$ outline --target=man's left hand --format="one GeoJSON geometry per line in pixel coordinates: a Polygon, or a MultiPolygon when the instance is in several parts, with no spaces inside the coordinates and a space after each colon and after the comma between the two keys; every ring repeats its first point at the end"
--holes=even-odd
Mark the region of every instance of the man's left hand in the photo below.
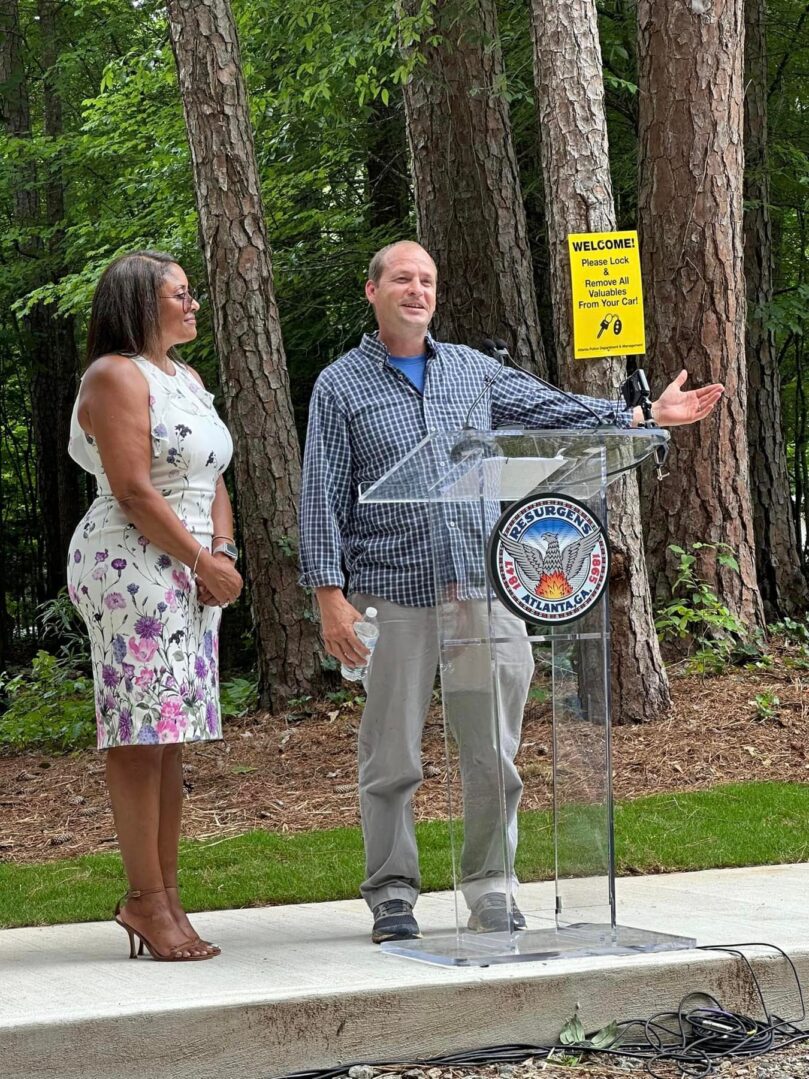
{"type": "Polygon", "coordinates": [[[652,405],[652,417],[661,428],[688,424],[702,420],[710,414],[724,392],[724,386],[720,384],[712,384],[693,390],[683,391],[682,387],[688,378],[687,370],[682,370],[652,405]]]}

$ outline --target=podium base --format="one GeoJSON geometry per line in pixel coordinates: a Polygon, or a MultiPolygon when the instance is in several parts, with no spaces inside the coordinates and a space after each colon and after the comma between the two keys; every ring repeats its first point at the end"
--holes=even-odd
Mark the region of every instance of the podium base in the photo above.
{"type": "Polygon", "coordinates": [[[475,933],[464,930],[451,934],[428,936],[422,939],[384,942],[379,947],[386,953],[437,965],[452,966],[487,966],[492,964],[550,960],[610,955],[625,955],[689,949],[696,946],[696,939],[629,927],[594,923],[580,923],[569,927],[506,933],[475,933]]]}

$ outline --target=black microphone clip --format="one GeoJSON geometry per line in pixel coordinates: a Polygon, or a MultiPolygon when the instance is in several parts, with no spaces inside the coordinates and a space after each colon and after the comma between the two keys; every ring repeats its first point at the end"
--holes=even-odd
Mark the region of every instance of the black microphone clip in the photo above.
{"type": "Polygon", "coordinates": [[[620,390],[627,408],[632,409],[640,406],[644,419],[644,426],[649,427],[657,426],[653,418],[649,384],[643,368],[639,368],[622,383],[620,390]]]}
{"type": "Polygon", "coordinates": [[[503,362],[510,359],[509,349],[507,344],[503,339],[497,338],[492,339],[486,338],[481,343],[481,351],[503,362]]]}

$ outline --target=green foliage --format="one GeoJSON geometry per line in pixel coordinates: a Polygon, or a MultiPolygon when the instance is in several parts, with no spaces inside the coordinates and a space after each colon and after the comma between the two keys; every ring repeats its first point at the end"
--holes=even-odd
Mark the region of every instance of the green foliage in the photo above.
{"type": "Polygon", "coordinates": [[[96,727],[92,680],[85,675],[77,674],[68,660],[59,658],[43,650],[38,650],[30,670],[9,678],[6,674],[0,675],[0,691],[8,698],[9,706],[0,716],[0,752],[7,751],[37,750],[45,752],[63,752],[95,745],[96,727]]]}
{"type": "Polygon", "coordinates": [[[44,639],[59,641],[59,656],[62,661],[77,668],[89,669],[90,660],[89,639],[81,616],[69,596],[67,588],[62,588],[54,599],[41,604],[37,610],[37,619],[44,639]]]}
{"type": "Polygon", "coordinates": [[[771,720],[777,718],[780,705],[780,698],[772,691],[765,691],[756,695],[753,702],[756,713],[756,718],[761,721],[771,720]]]}
{"type": "Polygon", "coordinates": [[[568,1045],[579,1045],[585,1038],[585,1031],[577,1012],[566,1021],[561,1031],[558,1040],[561,1044],[568,1045]]]}
{"type": "MultiPolygon", "coordinates": [[[[655,625],[662,642],[677,640],[686,643],[690,655],[689,666],[693,672],[703,674],[719,674],[725,669],[740,641],[744,640],[747,635],[745,626],[719,599],[714,591],[697,573],[698,554],[689,552],[677,545],[670,545],[668,549],[678,558],[678,573],[672,588],[673,599],[658,611],[655,625]]],[[[710,551],[719,564],[737,572],[739,567],[731,548],[725,544],[694,543],[689,550],[695,552],[710,551]]]]}
{"type": "Polygon", "coordinates": [[[221,711],[223,716],[240,717],[256,709],[258,702],[258,680],[254,675],[250,677],[234,677],[221,683],[220,690],[221,711]]]}
{"type": "Polygon", "coordinates": [[[345,704],[353,704],[358,696],[352,691],[346,688],[342,688],[335,691],[326,693],[325,698],[331,703],[341,706],[345,704]]]}
{"type": "Polygon", "coordinates": [[[299,721],[314,714],[316,710],[314,704],[314,700],[312,696],[307,694],[295,697],[291,697],[288,702],[291,710],[286,715],[287,721],[294,722],[299,721]]]}
{"type": "Polygon", "coordinates": [[[802,671],[809,670],[809,615],[806,615],[803,621],[798,621],[788,618],[769,627],[771,633],[779,642],[782,648],[781,661],[785,667],[802,671]]]}
{"type": "Polygon", "coordinates": [[[551,699],[551,692],[546,686],[533,686],[529,691],[529,699],[538,704],[545,704],[551,699]]]}
{"type": "MultiPolygon", "coordinates": [[[[578,1014],[574,1013],[565,1024],[560,1033],[558,1041],[563,1045],[574,1047],[581,1050],[596,1049],[605,1049],[613,1045],[618,1035],[617,1023],[613,1021],[589,1037],[586,1036],[585,1031],[578,1014]]],[[[570,1059],[577,1064],[582,1057],[578,1055],[570,1059]]],[[[559,1059],[555,1057],[553,1062],[560,1063],[559,1059]]]]}
{"type": "Polygon", "coordinates": [[[771,633],[783,637],[786,642],[809,650],[809,614],[807,614],[802,622],[787,617],[779,622],[771,624],[769,628],[771,633]]]}

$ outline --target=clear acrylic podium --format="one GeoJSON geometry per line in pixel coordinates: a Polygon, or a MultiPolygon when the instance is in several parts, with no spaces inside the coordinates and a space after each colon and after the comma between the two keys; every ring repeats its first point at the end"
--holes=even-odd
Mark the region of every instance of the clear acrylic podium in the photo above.
{"type": "MultiPolygon", "coordinates": [[[[387,952],[442,965],[474,965],[592,955],[640,953],[694,947],[693,939],[618,925],[616,911],[610,724],[610,642],[608,589],[583,616],[557,625],[536,625],[519,619],[502,604],[486,573],[489,538],[504,508],[527,495],[563,494],[579,501],[607,527],[606,489],[612,480],[638,465],[669,439],[663,430],[607,428],[588,430],[542,430],[450,431],[430,434],[388,473],[360,492],[360,502],[419,504],[429,519],[435,583],[448,810],[445,864],[452,873],[454,902],[447,905],[446,929],[419,939],[382,944],[387,952]],[[469,927],[470,911],[482,895],[496,892],[514,900],[525,918],[525,929],[517,930],[511,920],[492,932],[469,927]],[[555,878],[555,889],[525,888],[520,885],[555,878]]],[[[540,524],[534,542],[543,548],[540,524]]]]}

